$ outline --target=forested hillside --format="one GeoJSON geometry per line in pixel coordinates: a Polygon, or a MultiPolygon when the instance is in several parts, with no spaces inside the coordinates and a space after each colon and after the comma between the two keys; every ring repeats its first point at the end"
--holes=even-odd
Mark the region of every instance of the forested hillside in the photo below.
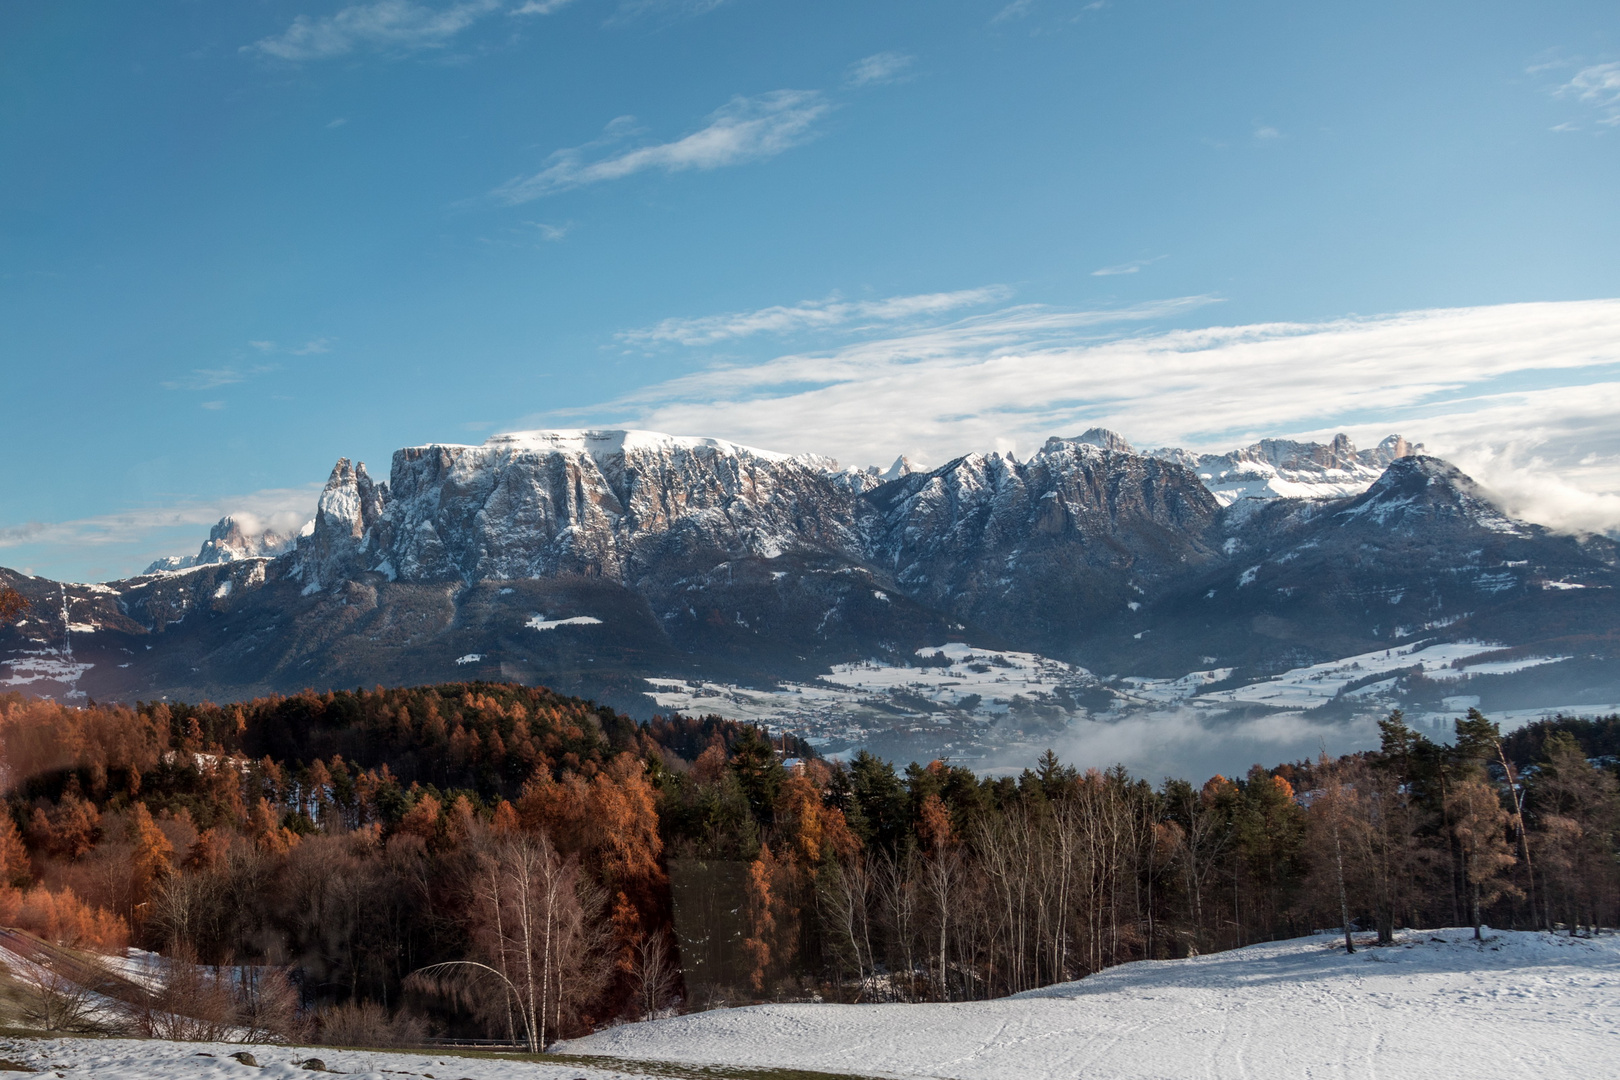
{"type": "Polygon", "coordinates": [[[399,690],[310,693],[224,705],[64,706],[0,697],[6,814],[0,816],[0,921],[61,944],[106,951],[137,943],[199,970],[253,971],[253,989],[214,1006],[315,1023],[330,1041],[407,1041],[429,1032],[546,1042],[624,1017],[752,999],[945,1000],[991,997],[1067,980],[1128,960],[1208,952],[1354,921],[1387,937],[1396,927],[1470,924],[1579,929],[1616,923],[1619,804],[1611,757],[1620,721],[1551,720],[1505,738],[1478,712],[1458,721],[1455,746],[1437,745],[1390,716],[1379,752],[1264,768],[1198,785],[1067,766],[1049,754],[1021,776],[984,779],[942,760],[897,769],[864,753],[847,765],[818,761],[807,747],[715,718],[636,721],[586,702],[515,684],[465,683],[399,690]]]}

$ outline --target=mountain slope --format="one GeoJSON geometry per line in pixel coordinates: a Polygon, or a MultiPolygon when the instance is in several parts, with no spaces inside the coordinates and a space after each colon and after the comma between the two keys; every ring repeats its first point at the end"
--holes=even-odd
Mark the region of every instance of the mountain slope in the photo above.
{"type": "Polygon", "coordinates": [[[1234,504],[1219,523],[1225,560],[1156,597],[1136,619],[1120,618],[1118,627],[1158,638],[1152,647],[1116,645],[1112,655],[1152,661],[1163,674],[1195,667],[1238,666],[1264,673],[1440,634],[1557,648],[1579,637],[1588,649],[1602,647],[1620,623],[1615,591],[1618,547],[1608,539],[1568,537],[1505,517],[1462,472],[1440,459],[1411,455],[1395,460],[1373,486],[1356,498],[1333,502],[1275,501],[1251,513],[1234,504]]]}

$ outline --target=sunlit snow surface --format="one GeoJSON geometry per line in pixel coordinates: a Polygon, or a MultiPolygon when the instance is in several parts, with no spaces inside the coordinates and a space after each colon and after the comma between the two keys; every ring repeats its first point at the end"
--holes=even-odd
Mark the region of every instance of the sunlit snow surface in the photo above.
{"type": "Polygon", "coordinates": [[[1620,1078],[1620,942],[1611,936],[1590,942],[1525,932],[1489,933],[1483,946],[1472,943],[1470,929],[1406,933],[1395,947],[1364,949],[1349,957],[1335,936],[1309,937],[1184,960],[1139,962],[1016,998],[946,1005],[770,1005],[703,1013],[606,1030],[558,1047],[563,1052],[747,1067],[789,1067],[873,1076],[957,1078],[961,1080],[1136,1080],[1143,1078],[1333,1077],[1428,1080],[1528,1077],[1544,1080],[1620,1078]]]}

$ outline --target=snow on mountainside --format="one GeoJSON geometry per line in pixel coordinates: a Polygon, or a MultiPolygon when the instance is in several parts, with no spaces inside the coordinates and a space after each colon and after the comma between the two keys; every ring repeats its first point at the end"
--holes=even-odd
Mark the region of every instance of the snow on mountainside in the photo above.
{"type": "Polygon", "coordinates": [[[481,678],[545,684],[646,715],[663,708],[724,709],[788,723],[807,717],[831,740],[880,738],[965,759],[978,747],[1046,738],[1083,721],[1184,704],[1175,685],[1198,691],[1197,710],[1308,709],[1321,716],[1394,704],[1436,712],[1454,697],[1506,709],[1619,701],[1620,547],[1601,537],[1570,538],[1506,517],[1464,474],[1393,436],[1376,449],[1267,441],[1220,459],[1273,480],[1288,475],[1362,487],[1340,499],[1245,497],[1225,506],[1202,478],[1207,459],[1135,453],[1123,437],[1100,428],[1049,441],[1026,459],[975,452],[925,471],[902,458],[883,474],[706,439],[627,431],[528,432],[494,437],[481,446],[429,445],[397,450],[385,484],[361,464],[339,459],[294,550],[266,558],[268,541],[242,521],[222,521],[203,550],[214,561],[102,585],[71,585],[0,571],[34,606],[14,626],[0,627],[0,681],[15,689],[105,700],[249,696],[323,686],[481,678]],[[1490,643],[1457,681],[1409,671],[1378,691],[1282,694],[1270,679],[1416,643],[1490,643]],[[1021,671],[971,672],[956,652],[998,655],[1021,671]],[[884,670],[883,686],[836,681],[839,671],[884,670]]]}
{"type": "Polygon", "coordinates": [[[964,624],[976,624],[1038,651],[1050,651],[1073,637],[1076,627],[1122,608],[1144,593],[1218,556],[1204,536],[1220,509],[1196,476],[1183,466],[1076,439],[1053,438],[1025,463],[997,453],[967,455],[931,472],[910,474],[873,491],[863,501],[871,516],[863,526],[867,558],[893,576],[907,594],[946,611],[964,624]]]}
{"type": "Polygon", "coordinates": [[[757,1069],[779,1067],[849,1074],[969,1080],[1143,1080],[1147,1078],[1328,1076],[1388,1080],[1534,1076],[1541,1080],[1596,1080],[1620,1076],[1620,1055],[1613,1052],[1620,1025],[1620,939],[1576,940],[1531,932],[1489,932],[1481,944],[1466,930],[1405,931],[1395,945],[1346,955],[1339,937],[1315,936],[1180,960],[1135,962],[1064,984],[1000,1000],[947,1004],[784,1004],[720,1010],[612,1028],[556,1046],[560,1052],[757,1069]]]}
{"type": "Polygon", "coordinates": [[[1393,461],[1423,452],[1422,444],[1411,444],[1398,435],[1389,436],[1373,449],[1357,451],[1347,436],[1340,433],[1328,444],[1266,439],[1241,449],[1222,454],[1198,454],[1177,448],[1160,448],[1148,452],[1149,456],[1175,461],[1194,469],[1223,507],[1242,500],[1268,500],[1280,498],[1332,499],[1359,495],[1369,487],[1393,461]]]}
{"type": "Polygon", "coordinates": [[[553,431],[494,436],[480,447],[436,444],[396,451],[389,485],[373,485],[363,468],[340,463],[327,484],[313,534],[299,545],[300,572],[310,588],[319,589],[360,571],[378,571],[392,580],[506,579],[578,574],[632,580],[673,549],[695,546],[770,558],[796,546],[847,545],[850,492],[827,479],[836,463],[814,456],[793,457],[712,439],[675,437],[637,431],[553,431]]]}

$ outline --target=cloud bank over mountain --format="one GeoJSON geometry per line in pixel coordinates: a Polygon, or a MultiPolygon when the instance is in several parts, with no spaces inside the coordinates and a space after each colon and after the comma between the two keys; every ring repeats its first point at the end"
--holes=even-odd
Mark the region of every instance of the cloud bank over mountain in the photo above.
{"type": "Polygon", "coordinates": [[[1344,430],[1365,445],[1396,429],[1462,466],[1501,496],[1513,513],[1556,527],[1580,530],[1620,529],[1620,437],[1611,420],[1620,410],[1620,299],[1425,310],[1309,323],[1271,323],[1130,333],[1129,326],[1183,317],[1212,298],[1190,297],[1118,310],[1066,311],[1026,304],[926,328],[881,333],[823,350],[797,352],[754,364],[712,366],[648,388],[602,407],[643,427],[724,437],[748,444],[834,455],[847,464],[887,463],[898,454],[936,465],[969,450],[994,449],[1026,456],[1050,437],[1100,425],[1123,433],[1139,446],[1177,445],[1221,451],[1267,436],[1323,437],[1344,430]]]}

